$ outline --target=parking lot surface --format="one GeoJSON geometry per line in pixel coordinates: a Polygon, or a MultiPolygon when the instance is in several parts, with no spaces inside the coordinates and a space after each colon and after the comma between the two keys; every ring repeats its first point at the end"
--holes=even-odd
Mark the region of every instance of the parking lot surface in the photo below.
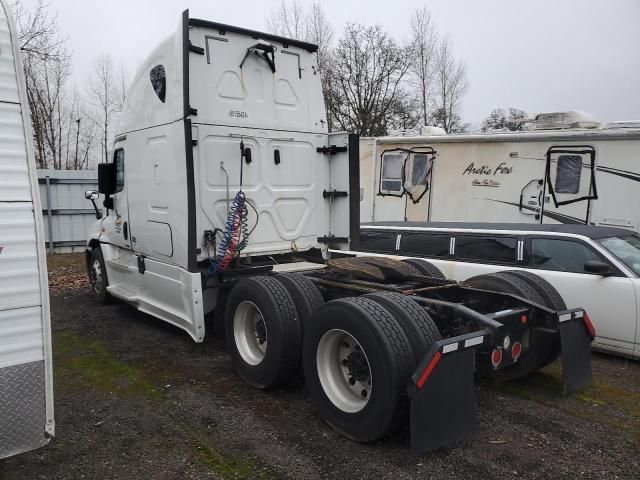
{"type": "Polygon", "coordinates": [[[561,398],[559,383],[561,368],[559,361],[524,380],[498,386],[479,381],[476,389],[480,429],[473,441],[414,457],[408,451],[408,431],[366,446],[340,437],[319,419],[301,378],[285,388],[269,392],[258,391],[243,383],[233,372],[223,339],[209,336],[203,344],[195,344],[187,334],[119,302],[104,307],[96,304],[86,286],[81,255],[60,255],[49,258],[54,349],[56,437],[46,448],[0,461],[0,479],[219,479],[404,478],[477,479],[481,478],[640,479],[640,363],[593,353],[594,384],[569,398],[561,398]]]}

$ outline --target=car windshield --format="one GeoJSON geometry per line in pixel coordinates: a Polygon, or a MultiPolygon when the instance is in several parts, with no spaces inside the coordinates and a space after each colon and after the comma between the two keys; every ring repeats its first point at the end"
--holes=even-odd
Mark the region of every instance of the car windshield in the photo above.
{"type": "Polygon", "coordinates": [[[629,235],[610,237],[597,240],[601,245],[615,256],[635,273],[635,274],[640,276],[640,236],[636,234],[629,234],[629,235]]]}

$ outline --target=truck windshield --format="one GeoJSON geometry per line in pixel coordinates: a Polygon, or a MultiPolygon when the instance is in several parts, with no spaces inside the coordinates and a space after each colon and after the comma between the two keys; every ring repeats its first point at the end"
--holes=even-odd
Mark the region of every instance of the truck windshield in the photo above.
{"type": "Polygon", "coordinates": [[[597,242],[616,257],[628,267],[637,275],[640,276],[640,236],[636,234],[628,234],[630,235],[610,237],[597,240],[597,242]]]}

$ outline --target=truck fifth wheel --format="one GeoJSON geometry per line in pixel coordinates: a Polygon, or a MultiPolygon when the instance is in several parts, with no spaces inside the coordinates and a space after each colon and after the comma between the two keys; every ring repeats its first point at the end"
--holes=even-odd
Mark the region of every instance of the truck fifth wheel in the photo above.
{"type": "Polygon", "coordinates": [[[410,423],[412,451],[420,452],[471,437],[477,428],[473,382],[475,366],[493,376],[506,371],[509,378],[526,375],[540,367],[542,360],[562,354],[565,394],[590,383],[589,345],[593,334],[587,315],[581,308],[557,310],[544,302],[534,283],[522,280],[526,287],[498,290],[448,281],[433,268],[381,258],[331,258],[329,248],[353,248],[359,232],[358,136],[328,132],[318,68],[313,44],[189,17],[185,11],[177,32],[161,44],[145,61],[129,90],[111,162],[99,165],[99,192],[85,192],[96,208],[97,221],[86,250],[88,275],[99,302],[117,298],[186,331],[196,342],[204,341],[206,316],[225,331],[234,368],[242,379],[260,390],[284,386],[303,368],[310,392],[322,418],[343,435],[363,443],[378,439],[410,423]],[[101,193],[102,211],[95,203],[101,193]]]}

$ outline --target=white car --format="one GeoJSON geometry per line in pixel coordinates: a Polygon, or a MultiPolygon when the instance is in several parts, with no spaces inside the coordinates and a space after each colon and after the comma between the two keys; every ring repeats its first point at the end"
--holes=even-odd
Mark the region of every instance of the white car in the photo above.
{"type": "Polygon", "coordinates": [[[391,255],[401,258],[416,257],[425,258],[439,269],[446,278],[462,281],[484,274],[505,270],[525,270],[536,274],[552,284],[569,307],[578,305],[584,308],[595,326],[596,338],[592,345],[595,349],[640,359],[640,235],[625,229],[585,225],[548,225],[493,223],[423,222],[375,222],[362,225],[359,243],[352,245],[352,250],[391,255]]]}

